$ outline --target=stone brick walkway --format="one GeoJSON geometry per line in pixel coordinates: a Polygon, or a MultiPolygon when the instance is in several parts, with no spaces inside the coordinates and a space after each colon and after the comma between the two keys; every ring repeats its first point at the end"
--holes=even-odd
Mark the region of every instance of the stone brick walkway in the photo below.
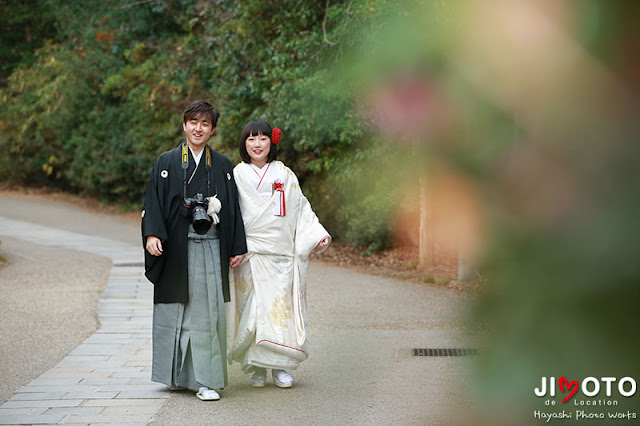
{"type": "Polygon", "coordinates": [[[16,391],[14,395],[0,407],[0,424],[97,424],[146,425],[163,404],[170,392],[164,386],[150,382],[151,358],[152,287],[144,276],[142,248],[107,239],[74,233],[0,217],[0,235],[24,240],[37,244],[78,250],[109,257],[113,265],[107,285],[99,301],[97,312],[100,324],[99,329],[53,368],[16,391]]]}

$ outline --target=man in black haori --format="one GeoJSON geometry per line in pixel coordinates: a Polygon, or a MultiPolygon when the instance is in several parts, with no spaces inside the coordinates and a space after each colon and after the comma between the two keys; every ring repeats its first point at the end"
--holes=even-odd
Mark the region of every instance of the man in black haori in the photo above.
{"type": "Polygon", "coordinates": [[[191,103],[184,111],[183,124],[185,139],[175,148],[160,155],[154,164],[142,212],[142,236],[145,249],[145,274],[154,285],[153,348],[152,380],[165,384],[171,389],[192,389],[201,400],[217,400],[221,397],[217,391],[227,386],[227,348],[225,312],[224,303],[230,301],[229,284],[229,267],[235,267],[247,251],[245,232],[239,206],[237,189],[230,160],[210,147],[207,142],[215,130],[219,114],[208,101],[199,100],[191,103]]]}

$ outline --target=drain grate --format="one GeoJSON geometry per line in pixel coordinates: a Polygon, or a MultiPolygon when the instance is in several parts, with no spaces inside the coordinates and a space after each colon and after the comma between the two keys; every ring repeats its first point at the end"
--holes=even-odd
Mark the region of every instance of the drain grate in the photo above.
{"type": "Polygon", "coordinates": [[[457,348],[435,349],[427,349],[423,348],[417,349],[412,349],[413,356],[421,356],[440,357],[444,357],[455,356],[453,357],[475,355],[477,351],[476,349],[461,349],[457,348]]]}

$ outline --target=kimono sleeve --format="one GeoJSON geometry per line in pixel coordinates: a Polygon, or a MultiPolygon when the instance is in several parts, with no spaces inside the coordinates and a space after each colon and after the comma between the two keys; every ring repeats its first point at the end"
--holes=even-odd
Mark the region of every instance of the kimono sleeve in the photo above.
{"type": "Polygon", "coordinates": [[[142,231],[143,247],[146,247],[146,236],[156,236],[164,243],[168,238],[163,211],[163,206],[161,202],[161,197],[158,179],[159,175],[159,159],[154,164],[151,177],[146,192],[142,215],[142,231]]]}
{"type": "MultiPolygon", "coordinates": [[[[309,202],[305,196],[301,193],[299,216],[296,228],[295,239],[296,255],[301,256],[305,259],[307,259],[316,246],[326,237],[332,238],[320,222],[317,216],[313,211],[309,202]]],[[[319,250],[322,251],[328,247],[327,246],[319,250]]]]}
{"type": "Polygon", "coordinates": [[[164,263],[164,256],[152,256],[146,249],[146,240],[147,236],[155,236],[159,238],[164,245],[168,238],[161,200],[161,189],[158,182],[159,170],[159,160],[157,160],[154,165],[149,183],[147,189],[142,214],[141,230],[142,232],[142,242],[145,255],[145,270],[147,278],[152,282],[156,283],[162,271],[164,263]]]}
{"type": "Polygon", "coordinates": [[[228,172],[230,177],[228,181],[228,194],[232,215],[233,228],[230,247],[230,257],[232,257],[247,253],[247,245],[244,224],[241,213],[239,202],[239,197],[233,169],[230,166],[228,172]]]}

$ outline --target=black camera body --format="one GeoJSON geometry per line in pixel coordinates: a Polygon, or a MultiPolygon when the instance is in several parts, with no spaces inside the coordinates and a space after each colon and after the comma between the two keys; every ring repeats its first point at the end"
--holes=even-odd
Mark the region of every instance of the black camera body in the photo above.
{"type": "Polygon", "coordinates": [[[201,193],[197,193],[193,198],[184,198],[183,203],[188,212],[190,212],[191,220],[194,230],[197,234],[202,235],[206,234],[212,226],[212,220],[207,213],[208,205],[209,204],[208,199],[204,197],[201,193]]]}

